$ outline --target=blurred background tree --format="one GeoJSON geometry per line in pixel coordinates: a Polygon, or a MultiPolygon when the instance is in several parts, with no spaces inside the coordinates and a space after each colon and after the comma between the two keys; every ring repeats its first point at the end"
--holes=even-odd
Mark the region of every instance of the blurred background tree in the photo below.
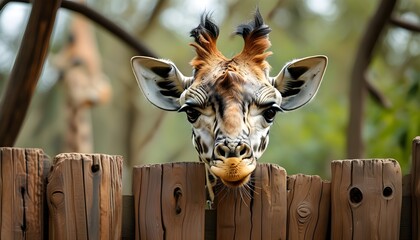
{"type": "MultiPolygon", "coordinates": [[[[242,38],[231,35],[236,26],[251,19],[253,12],[258,5],[266,23],[273,29],[270,35],[272,56],[268,58],[274,75],[291,59],[320,54],[329,56],[329,64],[323,83],[314,101],[297,111],[279,115],[271,130],[269,147],[261,161],[275,163],[284,167],[289,174],[300,173],[320,175],[325,178],[329,177],[329,164],[331,160],[345,158],[349,102],[348,98],[350,73],[361,36],[379,1],[311,0],[288,1],[284,0],[273,1],[207,0],[203,1],[183,0],[90,0],[87,5],[103,14],[135,36],[159,56],[174,61],[185,75],[190,75],[191,69],[189,62],[194,56],[189,31],[198,25],[201,13],[210,11],[221,30],[217,46],[227,56],[232,56],[242,49],[242,38]]],[[[111,81],[113,89],[113,100],[107,105],[93,109],[93,120],[95,152],[123,155],[125,162],[125,181],[130,181],[132,165],[175,161],[197,161],[196,153],[190,141],[191,130],[184,114],[163,112],[149,104],[138,88],[128,60],[136,53],[106,31],[96,25],[95,29],[104,70],[111,81]]],[[[411,141],[420,131],[420,34],[388,24],[374,52],[374,56],[367,75],[369,82],[379,90],[387,103],[383,106],[369,97],[366,103],[363,133],[366,158],[396,158],[406,174],[409,168],[411,141]]],[[[53,57],[63,45],[68,35],[68,23],[74,13],[61,9],[58,15],[49,56],[16,146],[43,148],[46,153],[53,156],[63,150],[65,128],[63,87],[59,80],[59,73],[52,65],[53,57]]],[[[2,11],[0,17],[0,90],[3,91],[25,28],[30,6],[22,3],[9,3],[2,11]]],[[[393,14],[409,22],[420,25],[420,1],[400,0],[393,14]]],[[[125,193],[132,191],[127,187],[125,193]]]]}

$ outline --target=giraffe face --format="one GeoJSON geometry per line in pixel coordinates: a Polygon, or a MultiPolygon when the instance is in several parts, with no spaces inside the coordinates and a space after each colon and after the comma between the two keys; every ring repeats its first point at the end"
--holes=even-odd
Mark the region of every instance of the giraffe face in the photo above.
{"type": "Polygon", "coordinates": [[[282,97],[279,91],[274,88],[264,74],[253,73],[251,69],[245,69],[245,65],[238,60],[232,59],[216,66],[214,71],[196,74],[201,81],[195,79],[190,87],[180,97],[180,111],[185,112],[188,120],[192,125],[192,130],[193,143],[199,155],[200,160],[209,165],[211,171],[226,185],[234,187],[242,185],[247,182],[256,165],[257,160],[266,149],[269,138],[268,134],[277,112],[281,110],[282,97]]]}
{"type": "Polygon", "coordinates": [[[277,76],[269,78],[269,66],[265,59],[271,53],[266,51],[270,45],[267,34],[272,30],[264,24],[261,16],[257,10],[253,22],[239,26],[236,33],[243,36],[245,43],[243,51],[229,60],[216,49],[216,41],[219,30],[215,24],[207,16],[203,16],[200,25],[191,31],[191,35],[196,40],[191,45],[196,49],[197,55],[192,61],[193,77],[185,77],[172,62],[148,57],[132,57],[132,64],[133,70],[140,87],[148,100],[158,107],[164,110],[184,112],[192,126],[192,132],[193,144],[199,155],[199,159],[206,163],[211,172],[229,187],[237,187],[246,184],[255,168],[257,161],[262,155],[267,147],[269,140],[269,130],[278,112],[285,112],[301,107],[312,99],[317,91],[326,67],[327,61],[326,56],[316,56],[295,60],[286,64],[277,76]]]}

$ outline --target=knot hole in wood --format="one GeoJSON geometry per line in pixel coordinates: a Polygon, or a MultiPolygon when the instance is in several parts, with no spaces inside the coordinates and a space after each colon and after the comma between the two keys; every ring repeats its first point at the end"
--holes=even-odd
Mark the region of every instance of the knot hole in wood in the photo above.
{"type": "Polygon", "coordinates": [[[53,207],[58,208],[62,205],[64,204],[64,193],[61,191],[54,191],[51,195],[50,200],[49,200],[53,207]]]}
{"type": "Polygon", "coordinates": [[[311,207],[309,203],[305,202],[304,202],[300,204],[297,209],[297,213],[299,217],[298,221],[300,222],[298,223],[304,223],[308,222],[312,213],[311,207]]]}
{"type": "Polygon", "coordinates": [[[384,188],[383,191],[383,197],[387,199],[391,199],[393,195],[393,191],[394,192],[392,188],[393,187],[388,186],[384,188]]]}
{"type": "Polygon", "coordinates": [[[91,167],[91,171],[94,173],[98,172],[100,169],[100,165],[98,164],[93,164],[91,167]]]}
{"type": "Polygon", "coordinates": [[[24,232],[26,232],[27,228],[26,213],[26,206],[25,197],[26,191],[25,187],[22,186],[20,190],[21,190],[21,194],[23,206],[23,217],[21,226],[21,230],[24,232]]]}
{"type": "Polygon", "coordinates": [[[358,204],[362,202],[363,198],[363,194],[361,190],[357,187],[352,187],[349,192],[349,196],[350,202],[354,204],[358,204]]]}
{"type": "Polygon", "coordinates": [[[182,212],[182,208],[180,206],[180,199],[182,196],[182,191],[180,187],[176,187],[174,190],[173,195],[174,193],[175,203],[175,210],[177,215],[181,213],[182,212]]]}

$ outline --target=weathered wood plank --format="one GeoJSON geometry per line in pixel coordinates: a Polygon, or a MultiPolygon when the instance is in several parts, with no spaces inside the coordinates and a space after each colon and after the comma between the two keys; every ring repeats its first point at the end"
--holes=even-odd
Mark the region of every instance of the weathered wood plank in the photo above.
{"type": "Polygon", "coordinates": [[[330,218],[330,183],[322,180],[319,176],[312,176],[299,174],[297,175],[288,176],[287,188],[288,211],[288,222],[287,220],[288,230],[287,239],[291,240],[296,239],[329,239],[329,232],[327,232],[330,218]]]}
{"type": "Polygon", "coordinates": [[[162,198],[170,201],[162,201],[162,207],[163,223],[166,230],[165,235],[170,237],[170,239],[204,239],[204,226],[205,196],[204,180],[205,180],[204,172],[201,164],[195,163],[190,163],[186,169],[184,165],[172,164],[167,164],[163,165],[162,198]]]}
{"type": "Polygon", "coordinates": [[[100,233],[100,239],[119,239],[121,238],[123,210],[122,205],[122,173],[123,161],[122,157],[115,157],[107,155],[93,155],[100,166],[97,172],[102,175],[100,179],[101,180],[100,185],[100,220],[101,224],[100,233]],[[105,176],[111,176],[109,177],[103,177],[105,176]],[[110,226],[109,228],[105,226],[110,226]]]}
{"type": "Polygon", "coordinates": [[[5,148],[0,148],[0,239],[41,239],[49,234],[43,232],[45,223],[44,214],[45,178],[44,167],[48,167],[48,159],[41,149],[5,148]]]}
{"type": "MultiPolygon", "coordinates": [[[[255,188],[251,190],[243,189],[240,190],[227,188],[219,182],[218,186],[222,190],[217,189],[215,201],[217,213],[217,239],[243,239],[249,237],[252,232],[252,218],[250,206],[252,195],[262,194],[255,188]]],[[[254,202],[255,208],[258,211],[261,207],[261,201],[254,202]]],[[[262,214],[255,213],[258,217],[262,214]]],[[[259,171],[259,167],[256,171],[259,171]]]]}
{"type": "Polygon", "coordinates": [[[412,208],[412,239],[420,240],[420,231],[419,233],[420,225],[420,135],[413,140],[412,147],[412,159],[411,178],[412,208]]]}
{"type": "Polygon", "coordinates": [[[216,191],[216,197],[215,201],[217,212],[217,239],[286,239],[287,204],[286,183],[286,173],[284,169],[274,164],[258,164],[253,176],[253,184],[241,189],[230,189],[221,185],[216,191]]]}
{"type": "Polygon", "coordinates": [[[331,222],[332,234],[332,239],[398,239],[399,235],[402,194],[402,179],[400,166],[397,161],[393,160],[381,159],[383,160],[355,160],[333,161],[331,165],[332,169],[331,194],[332,210],[331,222]]]}
{"type": "Polygon", "coordinates": [[[205,189],[205,174],[204,165],[200,163],[190,162],[186,163],[172,163],[140,166],[133,169],[133,186],[135,217],[135,239],[204,239],[205,189]]]}
{"type": "Polygon", "coordinates": [[[141,188],[142,178],[143,174],[142,172],[142,168],[134,167],[133,170],[133,175],[132,180],[133,178],[132,189],[133,194],[134,216],[134,226],[135,234],[134,232],[135,239],[140,239],[141,235],[140,234],[141,228],[140,221],[140,217],[144,217],[139,214],[144,211],[140,212],[141,207],[140,204],[141,193],[144,189],[141,188]]]}
{"type": "MultiPolygon", "coordinates": [[[[262,186],[261,187],[261,193],[262,211],[259,219],[254,217],[252,221],[258,223],[260,220],[261,229],[261,233],[253,232],[252,239],[283,239],[286,235],[287,229],[286,225],[287,221],[287,214],[284,212],[287,207],[287,182],[286,178],[287,174],[285,170],[277,165],[271,164],[262,164],[261,175],[256,172],[256,179],[261,179],[262,186]]],[[[256,197],[255,200],[257,203],[260,198],[256,197]]]]}
{"type": "Polygon", "coordinates": [[[54,164],[47,187],[48,204],[52,223],[51,236],[55,239],[121,239],[122,205],[122,157],[96,154],[68,153],[57,155],[54,160],[54,164]]]}
{"type": "Polygon", "coordinates": [[[154,239],[159,240],[164,239],[164,232],[162,224],[162,212],[161,208],[162,200],[161,192],[162,188],[162,169],[160,165],[154,165],[147,169],[146,169],[148,174],[143,175],[149,177],[148,181],[141,182],[143,191],[142,192],[142,198],[145,199],[144,204],[141,209],[144,217],[140,219],[142,226],[145,226],[144,231],[141,231],[142,237],[141,239],[154,239]]]}

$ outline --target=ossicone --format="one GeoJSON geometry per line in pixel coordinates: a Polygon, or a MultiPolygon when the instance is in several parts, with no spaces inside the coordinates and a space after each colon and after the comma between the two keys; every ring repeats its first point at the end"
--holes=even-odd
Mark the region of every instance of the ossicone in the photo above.
{"type": "Polygon", "coordinates": [[[258,7],[254,15],[254,19],[248,23],[239,25],[234,33],[242,36],[244,40],[244,47],[241,53],[237,57],[259,64],[264,64],[265,59],[272,53],[266,51],[271,45],[271,44],[268,38],[272,28],[265,24],[258,7]]]}
{"type": "Polygon", "coordinates": [[[206,63],[208,63],[214,59],[220,57],[224,58],[217,48],[216,44],[219,33],[219,29],[212,19],[210,13],[204,13],[201,17],[200,24],[195,28],[190,31],[190,36],[194,38],[194,42],[189,44],[195,48],[197,56],[193,60],[191,63],[194,68],[198,69],[206,63]]]}

